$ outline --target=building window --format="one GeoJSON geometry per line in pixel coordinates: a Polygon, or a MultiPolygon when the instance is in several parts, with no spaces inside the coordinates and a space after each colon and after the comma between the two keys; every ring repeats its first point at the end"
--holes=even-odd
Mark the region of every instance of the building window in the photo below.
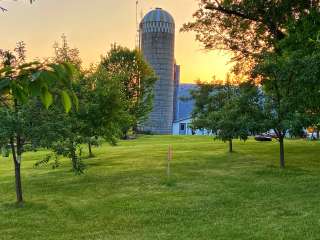
{"type": "Polygon", "coordinates": [[[185,131],[186,125],[185,123],[181,123],[180,126],[180,131],[185,131]]]}

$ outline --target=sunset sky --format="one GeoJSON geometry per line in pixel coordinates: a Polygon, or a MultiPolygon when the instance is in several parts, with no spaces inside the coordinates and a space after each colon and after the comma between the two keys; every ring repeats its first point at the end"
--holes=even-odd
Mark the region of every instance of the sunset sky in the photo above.
{"type": "MultiPolygon", "coordinates": [[[[66,35],[70,43],[71,47],[79,48],[81,57],[85,65],[98,62],[101,54],[105,54],[113,42],[133,49],[135,45],[135,33],[136,29],[135,20],[135,0],[38,0],[32,5],[28,4],[29,0],[22,0],[17,2],[10,0],[1,0],[0,4],[10,10],[5,13],[0,13],[0,48],[9,49],[13,49],[17,41],[23,40],[27,45],[28,54],[29,60],[38,57],[49,57],[53,55],[53,43],[58,40],[62,34],[66,35]]],[[[140,0],[139,17],[141,9],[144,15],[152,8],[160,7],[171,13],[175,19],[176,25],[176,52],[175,52],[177,63],[181,65],[182,69],[181,82],[192,82],[199,79],[203,81],[210,81],[214,75],[223,80],[229,68],[227,55],[222,52],[207,52],[203,50],[201,44],[195,41],[195,37],[193,33],[180,33],[179,30],[183,23],[192,20],[192,15],[197,8],[197,0],[140,0]]]]}

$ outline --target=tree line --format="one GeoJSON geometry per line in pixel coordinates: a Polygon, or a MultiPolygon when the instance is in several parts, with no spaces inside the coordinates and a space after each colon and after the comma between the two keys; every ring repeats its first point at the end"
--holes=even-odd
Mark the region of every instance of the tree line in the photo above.
{"type": "Polygon", "coordinates": [[[280,161],[280,167],[285,168],[285,154],[284,145],[285,137],[289,132],[291,136],[299,136],[304,128],[313,127],[320,130],[320,48],[320,4],[318,0],[273,0],[269,1],[259,0],[200,0],[199,9],[194,15],[194,21],[184,25],[181,31],[192,31],[196,33],[196,39],[202,43],[206,49],[217,49],[232,52],[234,65],[232,72],[233,79],[236,84],[231,81],[224,83],[199,83],[198,88],[192,92],[192,96],[195,100],[196,104],[193,114],[193,127],[197,129],[204,129],[211,130],[218,138],[229,142],[230,151],[232,151],[232,139],[239,138],[245,140],[252,134],[273,130],[279,143],[280,161]]]}
{"type": "Polygon", "coordinates": [[[65,36],[63,34],[61,44],[54,43],[54,57],[42,61],[26,62],[26,47],[23,42],[19,42],[14,50],[0,50],[0,126],[0,144],[3,154],[7,156],[11,153],[15,169],[16,194],[18,204],[23,202],[21,174],[21,165],[23,161],[23,153],[28,150],[47,149],[52,153],[36,163],[35,167],[49,164],[54,168],[59,166],[59,156],[70,158],[72,165],[72,170],[77,174],[83,173],[85,168],[83,161],[83,144],[88,146],[89,157],[94,157],[92,146],[97,145],[101,138],[114,146],[119,138],[127,138],[130,133],[136,133],[152,109],[154,83],[157,79],[151,67],[147,64],[138,50],[132,50],[114,44],[106,55],[102,58],[100,63],[87,69],[83,68],[78,49],[70,47],[65,36]]]}
{"type": "MultiPolygon", "coordinates": [[[[229,150],[233,151],[232,140],[236,138],[246,140],[249,135],[273,129],[279,142],[280,164],[281,168],[285,167],[285,151],[284,146],[286,134],[298,136],[303,128],[309,127],[320,128],[320,67],[320,4],[318,0],[199,0],[199,8],[194,15],[194,21],[184,25],[181,31],[192,31],[196,33],[196,39],[202,43],[206,49],[217,49],[232,52],[234,65],[231,75],[236,84],[231,79],[223,83],[199,83],[199,87],[191,93],[196,103],[193,115],[193,128],[212,130],[218,138],[229,142],[229,150]]],[[[61,45],[55,44],[55,56],[45,61],[26,62],[26,49],[24,43],[19,43],[13,51],[1,50],[0,87],[0,112],[1,116],[0,143],[4,149],[10,148],[15,168],[17,201],[23,202],[20,171],[23,153],[28,149],[48,148],[56,154],[49,155],[36,165],[51,163],[53,168],[59,165],[58,156],[65,156],[71,159],[73,170],[80,175],[84,170],[82,147],[86,143],[92,157],[92,147],[102,138],[114,145],[119,137],[128,138],[129,132],[136,132],[152,108],[153,88],[156,78],[152,70],[137,51],[113,45],[98,65],[88,70],[83,70],[78,50],[69,47],[64,36],[61,45]]]]}

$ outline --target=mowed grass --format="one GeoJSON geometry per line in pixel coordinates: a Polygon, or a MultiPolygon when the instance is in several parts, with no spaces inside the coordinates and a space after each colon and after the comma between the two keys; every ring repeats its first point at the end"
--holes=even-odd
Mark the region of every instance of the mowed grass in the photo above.
{"type": "Polygon", "coordinates": [[[136,140],[120,142],[117,148],[105,145],[95,150],[96,158],[86,159],[87,171],[83,176],[75,176],[70,170],[69,160],[63,160],[60,168],[53,170],[49,167],[33,168],[33,164],[44,156],[45,152],[27,153],[23,162],[23,183],[25,202],[24,207],[17,207],[14,203],[15,199],[12,161],[0,158],[0,239],[33,239],[74,239],[131,239],[247,239],[320,239],[320,143],[300,140],[286,140],[286,151],[287,169],[281,171],[278,167],[278,142],[262,143],[251,140],[245,143],[238,141],[234,144],[235,153],[231,154],[227,152],[227,144],[204,137],[145,136],[136,140]],[[170,143],[173,147],[172,176],[170,182],[166,181],[166,166],[167,150],[170,143]]]}

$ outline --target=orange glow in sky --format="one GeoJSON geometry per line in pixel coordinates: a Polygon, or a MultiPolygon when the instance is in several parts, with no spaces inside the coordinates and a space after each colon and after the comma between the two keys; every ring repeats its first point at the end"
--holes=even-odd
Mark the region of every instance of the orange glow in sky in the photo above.
{"type": "MultiPolygon", "coordinates": [[[[135,5],[136,0],[38,0],[30,6],[26,0],[17,2],[10,0],[5,0],[0,3],[10,10],[5,13],[0,13],[0,48],[13,49],[17,41],[24,41],[27,45],[29,59],[49,57],[53,55],[53,43],[59,39],[62,34],[66,35],[71,46],[79,49],[81,57],[85,65],[98,62],[101,55],[105,54],[113,42],[131,48],[135,47],[136,16],[135,5]]],[[[192,15],[198,7],[197,0],[140,0],[139,15],[147,13],[151,8],[160,7],[171,13],[176,23],[176,49],[175,54],[177,63],[181,65],[181,82],[193,82],[199,79],[203,81],[210,81],[214,75],[219,79],[223,79],[230,68],[228,56],[224,53],[215,51],[208,52],[203,50],[201,44],[195,41],[194,33],[180,33],[179,30],[182,24],[192,20],[192,15]]]]}

